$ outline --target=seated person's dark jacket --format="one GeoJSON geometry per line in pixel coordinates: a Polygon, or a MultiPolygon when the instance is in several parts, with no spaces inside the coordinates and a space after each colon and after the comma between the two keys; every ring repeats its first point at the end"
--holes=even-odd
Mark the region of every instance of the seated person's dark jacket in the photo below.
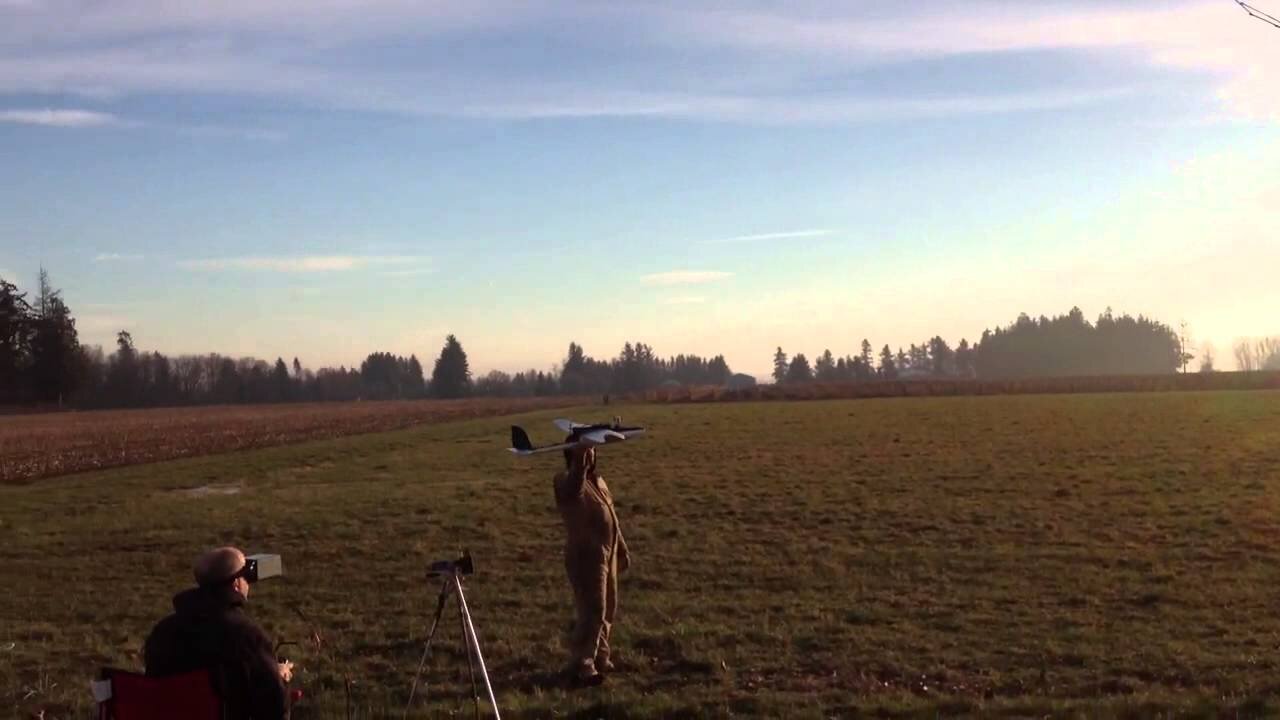
{"type": "Polygon", "coordinates": [[[161,620],[153,629],[145,644],[145,667],[147,675],[159,677],[202,669],[210,670],[214,685],[224,704],[224,717],[228,720],[280,720],[289,716],[285,689],[270,639],[242,611],[243,600],[232,592],[194,588],[175,595],[173,602],[175,613],[161,620]]]}

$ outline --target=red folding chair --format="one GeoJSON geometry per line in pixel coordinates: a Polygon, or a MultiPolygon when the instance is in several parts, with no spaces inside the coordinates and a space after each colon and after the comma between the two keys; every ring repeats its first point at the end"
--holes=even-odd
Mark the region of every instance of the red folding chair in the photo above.
{"type": "Polygon", "coordinates": [[[101,673],[100,680],[92,682],[93,695],[98,705],[98,720],[222,720],[222,703],[215,691],[208,671],[203,670],[163,677],[149,677],[142,674],[106,667],[101,673]]]}

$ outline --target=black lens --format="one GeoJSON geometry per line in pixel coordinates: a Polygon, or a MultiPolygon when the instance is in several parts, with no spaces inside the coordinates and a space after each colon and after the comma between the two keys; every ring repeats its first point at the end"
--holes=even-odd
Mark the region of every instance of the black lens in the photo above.
{"type": "Polygon", "coordinates": [[[256,559],[247,559],[246,564],[242,572],[242,577],[250,584],[257,582],[258,578],[257,565],[256,559]]]}

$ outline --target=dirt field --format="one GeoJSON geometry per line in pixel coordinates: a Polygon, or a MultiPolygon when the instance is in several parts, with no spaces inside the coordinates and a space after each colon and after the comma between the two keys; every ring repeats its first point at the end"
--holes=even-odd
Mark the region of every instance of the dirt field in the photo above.
{"type": "MultiPolygon", "coordinates": [[[[650,428],[647,438],[599,453],[635,563],[623,579],[615,648],[622,670],[600,689],[568,691],[557,677],[572,606],[562,563],[563,535],[549,483],[559,457],[517,458],[503,451],[511,418],[486,418],[0,486],[0,717],[88,718],[88,678],[102,664],[139,669],[143,637],[191,580],[190,559],[209,546],[232,542],[252,552],[282,552],[286,575],[254,587],[250,610],[274,638],[295,641],[296,681],[307,693],[305,718],[345,719],[344,675],[350,677],[356,718],[402,718],[439,586],[425,579],[426,564],[472,550],[477,564],[466,591],[505,718],[1097,718],[1276,718],[1280,649],[1280,392],[1210,392],[630,406],[622,417],[650,428]],[[295,608],[304,611],[326,639],[318,648],[295,608]]],[[[470,717],[467,671],[453,605],[425,668],[412,717],[470,717]]],[[[598,419],[600,407],[532,413],[519,419],[538,444],[556,438],[552,416],[598,419]]]]}
{"type": "Polygon", "coordinates": [[[515,398],[495,399],[286,404],[53,413],[0,416],[0,485],[75,472],[287,444],[296,442],[399,429],[421,424],[494,416],[584,403],[583,398],[515,398]]]}

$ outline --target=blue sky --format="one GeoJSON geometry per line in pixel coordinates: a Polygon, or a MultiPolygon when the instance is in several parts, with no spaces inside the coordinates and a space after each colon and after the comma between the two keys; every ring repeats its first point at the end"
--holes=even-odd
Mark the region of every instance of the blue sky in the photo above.
{"type": "Polygon", "coordinates": [[[614,355],[626,339],[647,341],[663,354],[724,352],[734,369],[764,375],[777,344],[792,352],[854,352],[862,337],[898,347],[939,333],[955,341],[1027,313],[1126,311],[1189,323],[1198,340],[1214,343],[1224,364],[1235,337],[1279,332],[1280,286],[1266,269],[1280,267],[1280,146],[1274,137],[1280,114],[1280,31],[1249,18],[1230,0],[1023,3],[751,2],[709,4],[578,2],[240,1],[167,8],[140,1],[0,0],[0,275],[29,287],[42,262],[69,299],[85,341],[107,344],[124,327],[147,349],[293,357],[310,367],[356,363],[373,349],[433,357],[448,332],[459,334],[476,370],[551,367],[574,339],[596,356],[614,355]]]}

